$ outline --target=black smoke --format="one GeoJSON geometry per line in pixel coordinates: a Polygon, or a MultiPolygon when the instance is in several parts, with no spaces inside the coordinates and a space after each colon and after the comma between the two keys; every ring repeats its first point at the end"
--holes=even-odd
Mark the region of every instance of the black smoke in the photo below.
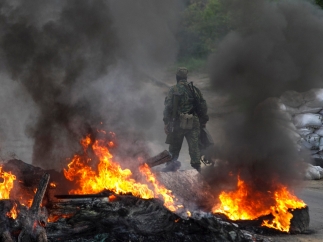
{"type": "Polygon", "coordinates": [[[177,14],[182,8],[181,2],[165,1],[96,1],[88,0],[54,1],[49,2],[29,0],[25,1],[9,1],[1,0],[0,5],[0,50],[1,72],[10,74],[12,80],[22,84],[25,95],[30,96],[37,108],[36,121],[28,124],[25,132],[34,139],[33,164],[44,167],[60,168],[65,159],[79,148],[79,140],[90,131],[98,129],[105,129],[116,132],[125,143],[123,149],[134,149],[129,153],[134,153],[141,149],[145,150],[144,145],[137,140],[144,140],[142,131],[152,126],[156,118],[156,112],[149,88],[145,88],[147,76],[156,78],[157,73],[174,60],[177,48],[174,36],[179,16],[177,14]]]}
{"type": "Polygon", "coordinates": [[[323,11],[309,1],[278,1],[256,0],[241,1],[231,0],[222,2],[230,18],[233,29],[222,41],[210,61],[211,81],[214,91],[229,96],[233,105],[239,107],[225,118],[223,128],[224,138],[217,150],[217,157],[223,161],[219,166],[216,174],[210,174],[210,180],[215,184],[222,184],[226,181],[237,182],[234,178],[238,173],[244,180],[251,181],[259,190],[269,191],[274,181],[289,186],[302,179],[302,161],[307,161],[307,157],[300,156],[291,135],[290,129],[286,128],[291,120],[280,111],[278,97],[286,90],[307,91],[311,88],[322,88],[323,72],[323,11]],[[228,177],[229,172],[234,177],[228,177]]]}

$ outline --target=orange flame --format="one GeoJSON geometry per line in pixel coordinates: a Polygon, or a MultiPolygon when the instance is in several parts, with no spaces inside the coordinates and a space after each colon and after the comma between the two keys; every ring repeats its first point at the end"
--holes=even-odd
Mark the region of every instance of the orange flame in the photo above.
{"type": "MultiPolygon", "coordinates": [[[[135,181],[132,177],[132,172],[128,169],[122,169],[119,164],[112,161],[113,157],[108,148],[113,146],[112,142],[106,142],[103,140],[97,140],[93,142],[88,135],[86,138],[81,141],[83,147],[84,153],[83,155],[74,155],[71,162],[68,165],[68,170],[64,169],[64,174],[67,179],[71,181],[75,181],[79,186],[79,188],[68,192],[71,194],[93,194],[98,193],[106,189],[114,192],[117,194],[125,194],[130,193],[135,196],[146,199],[157,197],[163,199],[165,207],[172,211],[175,211],[177,207],[174,203],[173,194],[172,196],[171,191],[160,185],[146,164],[141,166],[139,170],[141,173],[152,186],[153,190],[150,189],[147,184],[143,184],[135,181]],[[99,161],[96,171],[90,165],[91,160],[87,155],[86,151],[90,145],[99,161]]],[[[114,133],[110,132],[109,135],[115,137],[114,133]]]]}
{"type": "Polygon", "coordinates": [[[151,182],[152,186],[153,185],[156,196],[154,197],[158,197],[162,198],[163,201],[164,199],[164,206],[168,208],[169,210],[174,212],[175,211],[182,207],[182,205],[175,205],[174,201],[174,197],[171,193],[171,190],[166,189],[165,187],[159,184],[159,183],[147,164],[144,164],[139,167],[140,172],[146,177],[147,181],[151,182]]]}
{"type": "Polygon", "coordinates": [[[52,181],[49,185],[50,188],[56,188],[58,186],[53,182],[52,181]]]}
{"type": "Polygon", "coordinates": [[[48,223],[53,223],[57,221],[62,218],[70,218],[75,215],[73,214],[75,213],[71,213],[69,214],[64,214],[58,215],[50,214],[47,220],[48,223]]]}
{"type": "Polygon", "coordinates": [[[293,216],[289,211],[291,209],[304,208],[306,204],[288,191],[286,186],[277,184],[273,192],[269,191],[265,192],[257,191],[249,186],[242,180],[238,177],[237,189],[235,191],[227,192],[222,192],[219,197],[221,203],[213,207],[212,212],[215,213],[223,213],[232,220],[252,220],[267,215],[272,214],[275,218],[271,221],[267,220],[263,222],[262,226],[273,228],[281,231],[288,232],[290,228],[290,221],[293,216]]]}
{"type": "Polygon", "coordinates": [[[12,172],[7,173],[2,171],[2,166],[0,166],[0,180],[3,180],[3,182],[0,181],[0,199],[9,199],[9,196],[11,189],[12,191],[13,185],[14,180],[16,180],[16,176],[12,174],[10,173],[12,172]]]}
{"type": "Polygon", "coordinates": [[[17,204],[15,202],[14,205],[10,211],[9,212],[8,211],[6,215],[10,218],[15,219],[17,218],[18,214],[17,208],[17,204]]]}

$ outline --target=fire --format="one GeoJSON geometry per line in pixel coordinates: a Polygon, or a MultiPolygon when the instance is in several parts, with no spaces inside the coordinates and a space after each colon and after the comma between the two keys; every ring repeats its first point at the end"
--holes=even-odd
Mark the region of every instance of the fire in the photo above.
{"type": "Polygon", "coordinates": [[[52,181],[49,185],[50,188],[56,188],[57,187],[55,183],[53,182],[52,181]]]}
{"type": "MultiPolygon", "coordinates": [[[[117,194],[125,194],[130,193],[135,196],[146,199],[153,198],[163,198],[165,207],[172,211],[175,211],[177,207],[174,203],[174,198],[171,191],[160,185],[146,164],[141,166],[139,170],[143,176],[151,184],[152,188],[151,190],[147,184],[139,183],[132,178],[132,172],[128,169],[122,169],[119,164],[113,161],[113,157],[109,150],[115,144],[111,141],[99,140],[92,141],[89,135],[81,141],[84,153],[81,155],[74,155],[71,161],[68,165],[68,169],[64,169],[64,174],[67,179],[71,181],[75,181],[79,186],[79,188],[70,191],[70,194],[93,194],[98,193],[106,189],[114,192],[117,194]],[[91,147],[95,155],[98,159],[98,164],[96,169],[91,167],[91,160],[88,156],[87,151],[91,147]]],[[[109,135],[115,137],[114,133],[110,132],[109,135]]]]}
{"type": "Polygon", "coordinates": [[[151,182],[152,186],[153,185],[156,196],[161,196],[162,199],[163,197],[164,202],[164,206],[168,208],[171,211],[175,211],[182,205],[175,205],[174,200],[174,196],[170,193],[172,192],[164,187],[165,186],[160,185],[153,173],[151,171],[147,164],[143,164],[139,169],[142,174],[146,177],[147,181],[151,182]]]}
{"type": "Polygon", "coordinates": [[[303,208],[307,205],[304,202],[288,191],[287,187],[279,184],[275,185],[274,191],[261,192],[254,189],[238,177],[237,189],[235,191],[227,192],[222,192],[219,197],[221,203],[213,207],[212,212],[215,213],[223,213],[232,220],[253,220],[262,216],[272,214],[275,218],[271,221],[265,220],[262,225],[267,227],[276,229],[284,232],[288,232],[290,228],[290,221],[293,216],[290,212],[292,209],[303,208]]]}
{"type": "Polygon", "coordinates": [[[15,219],[17,218],[18,214],[17,208],[17,204],[15,202],[14,205],[10,211],[9,212],[8,211],[6,215],[10,218],[15,219]]]}
{"type": "Polygon", "coordinates": [[[114,195],[110,195],[108,198],[110,202],[112,202],[116,200],[118,198],[114,195]]]}
{"type": "Polygon", "coordinates": [[[10,173],[4,172],[2,170],[2,166],[0,166],[0,199],[9,199],[9,196],[11,189],[12,191],[14,180],[16,180],[16,176],[10,173]]]}
{"type": "Polygon", "coordinates": [[[48,223],[53,223],[57,221],[62,218],[68,219],[69,218],[70,218],[76,214],[73,213],[69,213],[71,214],[59,214],[61,215],[50,214],[47,220],[48,223]]]}

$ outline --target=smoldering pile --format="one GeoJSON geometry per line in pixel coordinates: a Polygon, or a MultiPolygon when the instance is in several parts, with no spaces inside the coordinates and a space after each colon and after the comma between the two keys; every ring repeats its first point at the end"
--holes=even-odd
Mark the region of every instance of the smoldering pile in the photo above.
{"type": "MultiPolygon", "coordinates": [[[[19,181],[19,195],[24,196],[26,191],[37,189],[34,199],[30,208],[19,201],[14,199],[0,199],[0,221],[1,225],[0,230],[1,241],[24,241],[23,239],[40,242],[61,240],[73,242],[80,241],[125,240],[138,241],[183,241],[187,240],[200,241],[255,241],[271,241],[270,239],[241,229],[238,225],[224,220],[218,216],[195,210],[190,217],[179,216],[165,208],[159,199],[143,199],[135,197],[130,194],[119,195],[109,191],[103,191],[97,194],[71,195],[55,195],[67,189],[71,184],[62,178],[62,173],[52,170],[43,170],[18,160],[12,160],[2,165],[4,170],[15,172],[19,181]],[[17,215],[13,216],[13,209],[16,209],[17,215]]],[[[193,170],[180,175],[180,179],[186,177],[183,183],[176,186],[182,186],[181,192],[185,193],[183,186],[191,189],[192,182],[196,182],[197,171],[193,170]]],[[[164,180],[170,180],[174,183],[179,174],[175,173],[165,174],[164,180]]]]}

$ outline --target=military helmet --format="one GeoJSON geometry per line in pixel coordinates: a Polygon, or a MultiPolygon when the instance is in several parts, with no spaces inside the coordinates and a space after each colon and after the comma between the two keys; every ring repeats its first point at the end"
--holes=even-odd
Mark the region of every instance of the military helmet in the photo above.
{"type": "Polygon", "coordinates": [[[176,76],[183,79],[187,79],[188,69],[185,67],[178,67],[176,74],[176,76]]]}

